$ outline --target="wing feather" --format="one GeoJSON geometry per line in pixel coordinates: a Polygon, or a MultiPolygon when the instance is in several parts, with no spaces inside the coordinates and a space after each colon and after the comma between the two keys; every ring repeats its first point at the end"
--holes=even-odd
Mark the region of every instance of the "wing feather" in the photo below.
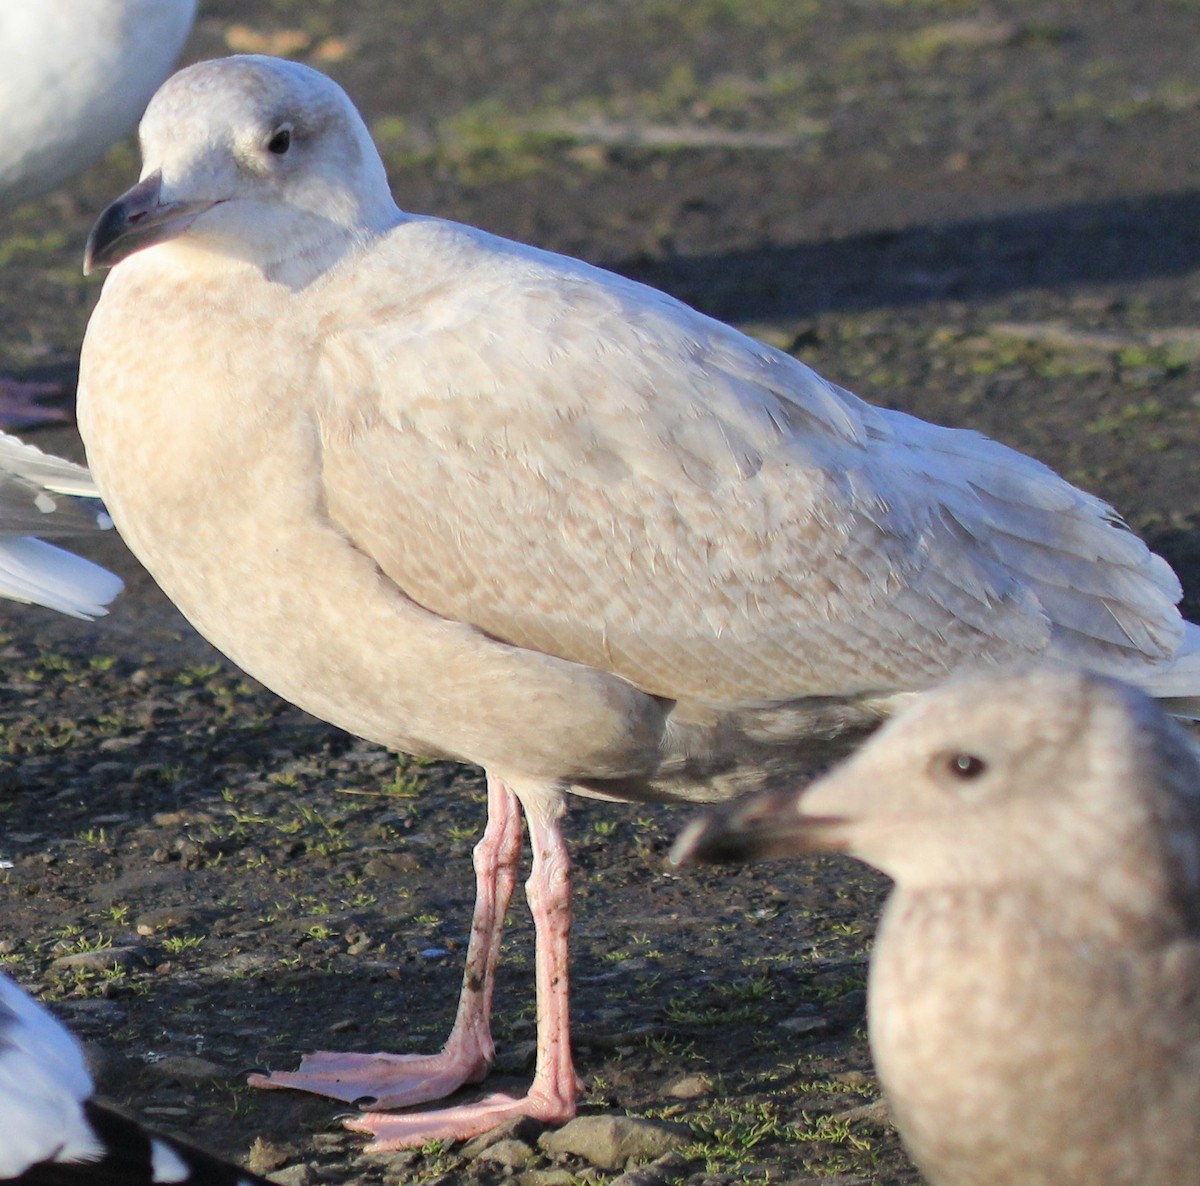
{"type": "Polygon", "coordinates": [[[355,271],[351,317],[330,320],[317,373],[326,500],[331,517],[416,603],[514,644],[609,670],[658,695],[729,705],[920,686],[959,666],[1053,649],[1121,674],[1165,664],[1182,643],[1178,581],[1102,502],[1072,487],[1043,465],[974,433],[947,429],[865,404],[796,361],[649,289],[578,263],[433,220],[413,220],[398,227],[355,271]]]}

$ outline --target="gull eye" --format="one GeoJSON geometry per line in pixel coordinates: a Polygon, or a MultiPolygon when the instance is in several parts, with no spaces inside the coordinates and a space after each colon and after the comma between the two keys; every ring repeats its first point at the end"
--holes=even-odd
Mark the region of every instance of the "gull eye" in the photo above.
{"type": "Polygon", "coordinates": [[[964,752],[959,752],[948,755],[945,760],[945,768],[954,779],[960,781],[970,781],[976,779],[986,772],[987,764],[980,758],[972,754],[964,752]]]}
{"type": "Polygon", "coordinates": [[[291,145],[292,133],[292,128],[290,124],[284,124],[274,131],[267,144],[268,151],[276,155],[283,155],[287,153],[291,145]]]}

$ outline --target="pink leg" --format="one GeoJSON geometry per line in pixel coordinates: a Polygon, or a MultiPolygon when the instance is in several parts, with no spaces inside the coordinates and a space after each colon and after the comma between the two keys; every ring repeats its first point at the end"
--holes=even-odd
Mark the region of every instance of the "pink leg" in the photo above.
{"type": "Polygon", "coordinates": [[[481,1081],[494,1058],[490,1019],[495,976],[506,913],[515,884],[521,844],[520,804],[513,793],[500,780],[488,779],[488,820],[485,832],[474,851],[477,895],[458,1011],[453,1029],[442,1051],[434,1056],[319,1052],[305,1057],[297,1071],[250,1076],[249,1084],[263,1088],[292,1088],[381,1108],[402,1107],[444,1098],[465,1084],[481,1081]]]}
{"type": "Polygon", "coordinates": [[[548,1123],[563,1123],[575,1115],[578,1084],[572,1061],[569,1038],[568,941],[570,926],[570,861],[560,827],[561,802],[536,801],[526,804],[534,862],[526,890],[536,931],[537,1059],[533,1083],[524,1099],[495,1093],[476,1103],[403,1116],[373,1111],[346,1123],[348,1128],[374,1136],[368,1151],[385,1151],[420,1145],[432,1140],[462,1139],[482,1133],[515,1116],[531,1116],[548,1123]]]}

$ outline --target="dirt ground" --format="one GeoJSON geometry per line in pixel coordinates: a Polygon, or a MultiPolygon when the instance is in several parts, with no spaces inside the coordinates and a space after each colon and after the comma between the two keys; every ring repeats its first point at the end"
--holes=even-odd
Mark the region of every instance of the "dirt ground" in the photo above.
{"type": "MultiPolygon", "coordinates": [[[[331,72],[350,90],[380,140],[401,206],[460,219],[603,264],[668,290],[789,350],[862,396],[943,422],[975,427],[1037,456],[1112,503],[1181,572],[1189,617],[1200,617],[1200,491],[1193,479],[1200,426],[1200,4],[1193,0],[994,0],[263,0],[204,0],[188,59],[241,50],[290,53],[331,72]]],[[[473,891],[469,853],[483,819],[480,772],[393,756],[307,717],[248,680],[193,634],[112,535],[90,550],[129,581],[108,619],[85,625],[7,603],[0,607],[0,855],[5,862],[0,960],[88,1040],[104,1094],[149,1120],[237,1158],[280,1171],[287,1186],[352,1182],[606,1182],[618,1172],[538,1152],[517,1168],[443,1148],[364,1158],[327,1101],[243,1086],[247,1067],[287,1068],[308,1048],[407,1049],[435,1046],[451,1021],[473,891]]],[[[690,1126],[689,1144],[641,1182],[918,1182],[880,1111],[864,1038],[863,984],[883,879],[836,860],[732,872],[671,871],[663,858],[683,812],[582,803],[567,820],[578,870],[573,1015],[585,1110],[667,1118],[690,1126]]],[[[137,174],[130,144],[59,194],[8,214],[0,225],[0,366],[69,381],[98,282],[80,276],[81,247],[94,215],[137,174]]],[[[498,1085],[518,1088],[530,1073],[533,1026],[532,933],[518,892],[500,974],[498,1085]]],[[[80,456],[72,429],[27,434],[44,448],[80,456]]]]}

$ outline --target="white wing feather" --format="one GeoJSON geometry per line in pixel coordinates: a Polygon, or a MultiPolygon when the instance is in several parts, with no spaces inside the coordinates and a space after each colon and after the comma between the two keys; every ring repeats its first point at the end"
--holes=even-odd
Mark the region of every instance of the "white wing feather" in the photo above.
{"type": "Polygon", "coordinates": [[[93,1091],[93,1083],[78,1043],[52,1015],[4,975],[0,973],[0,1109],[4,1135],[0,1143],[0,1181],[18,1177],[32,1165],[57,1157],[62,1160],[92,1160],[103,1152],[81,1108],[93,1091]]]}
{"type": "Polygon", "coordinates": [[[85,467],[48,454],[9,435],[0,433],[0,596],[26,603],[38,604],[78,618],[98,617],[123,587],[122,581],[104,568],[26,533],[36,532],[38,536],[69,536],[111,527],[111,522],[96,500],[99,495],[85,467]]]}

